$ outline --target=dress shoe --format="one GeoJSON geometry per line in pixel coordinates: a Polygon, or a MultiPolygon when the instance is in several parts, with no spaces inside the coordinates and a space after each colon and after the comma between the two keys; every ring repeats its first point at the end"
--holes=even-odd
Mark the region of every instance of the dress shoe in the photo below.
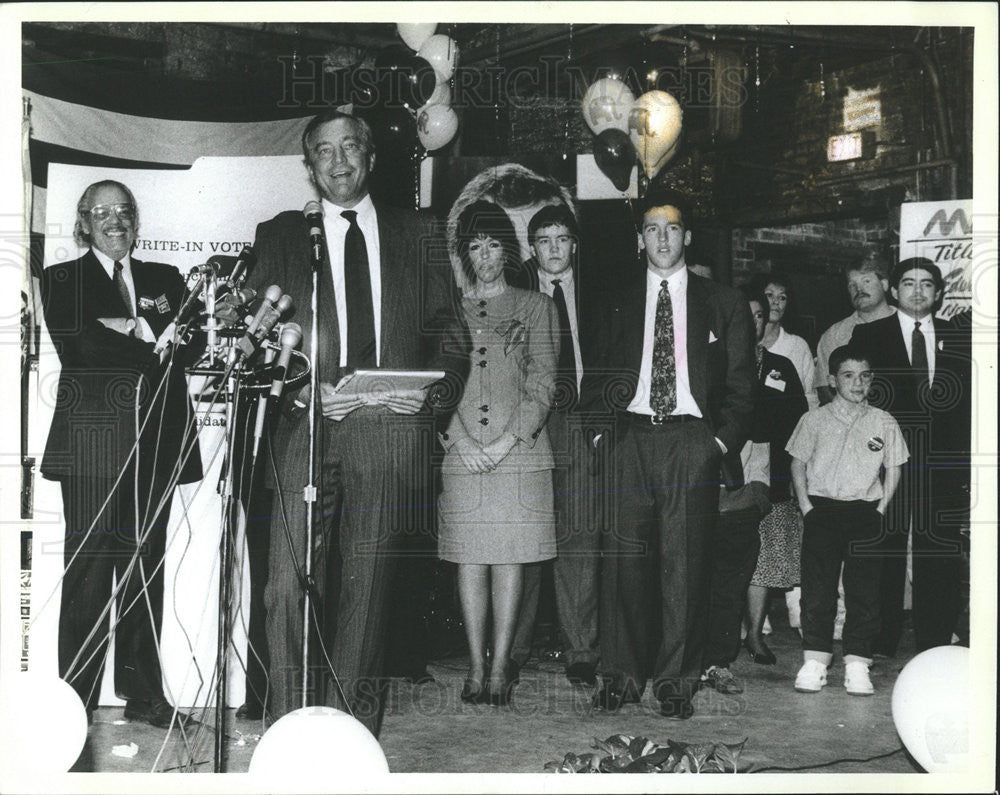
{"type": "Polygon", "coordinates": [[[701,681],[718,692],[726,695],[739,694],[744,692],[744,685],[742,681],[732,673],[728,667],[714,665],[709,667],[702,676],[701,681]]]}
{"type": "Polygon", "coordinates": [[[258,703],[247,701],[238,708],[235,714],[236,719],[259,720],[263,719],[263,707],[258,703]]]}
{"type": "Polygon", "coordinates": [[[179,726],[188,725],[194,722],[188,715],[178,710],[162,699],[151,701],[136,699],[128,699],[124,711],[124,718],[133,721],[142,721],[159,728],[169,728],[172,724],[179,726]]]}
{"type": "Polygon", "coordinates": [[[661,701],[660,708],[660,715],[666,718],[676,720],[685,720],[691,718],[694,714],[694,708],[690,699],[682,698],[671,698],[661,701]]]}
{"type": "Polygon", "coordinates": [[[567,678],[572,685],[585,685],[593,687],[596,683],[596,668],[593,663],[581,662],[577,662],[567,666],[566,671],[567,678]]]}
{"type": "Polygon", "coordinates": [[[627,686],[623,688],[618,687],[611,683],[604,683],[594,696],[592,703],[593,709],[611,712],[617,712],[625,703],[639,703],[640,699],[639,693],[633,688],[627,686]]]}
{"type": "Polygon", "coordinates": [[[491,686],[487,686],[488,696],[488,700],[491,705],[501,707],[506,706],[510,703],[514,686],[519,680],[519,666],[512,660],[507,660],[504,665],[500,687],[495,688],[491,686]]]}
{"type": "Polygon", "coordinates": [[[745,638],[743,644],[747,651],[752,661],[757,664],[764,665],[776,665],[776,657],[762,641],[761,644],[761,652],[755,652],[750,645],[748,638],[745,638]]]}

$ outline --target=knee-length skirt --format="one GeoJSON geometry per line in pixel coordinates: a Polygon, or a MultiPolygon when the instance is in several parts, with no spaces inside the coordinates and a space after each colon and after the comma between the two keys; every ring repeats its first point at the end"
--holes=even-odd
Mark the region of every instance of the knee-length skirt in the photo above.
{"type": "Polygon", "coordinates": [[[539,562],[556,556],[555,520],[551,470],[484,473],[461,473],[445,471],[442,475],[442,492],[439,498],[439,556],[444,560],[459,563],[504,564],[539,562]]]}

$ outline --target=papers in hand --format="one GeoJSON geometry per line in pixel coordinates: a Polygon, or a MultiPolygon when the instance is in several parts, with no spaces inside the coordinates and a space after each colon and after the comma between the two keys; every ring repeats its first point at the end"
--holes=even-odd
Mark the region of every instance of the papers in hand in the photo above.
{"type": "Polygon", "coordinates": [[[377,397],[387,393],[411,390],[422,390],[446,376],[444,371],[374,369],[376,370],[358,370],[343,377],[334,388],[335,393],[345,395],[357,395],[366,402],[377,402],[377,397]]]}

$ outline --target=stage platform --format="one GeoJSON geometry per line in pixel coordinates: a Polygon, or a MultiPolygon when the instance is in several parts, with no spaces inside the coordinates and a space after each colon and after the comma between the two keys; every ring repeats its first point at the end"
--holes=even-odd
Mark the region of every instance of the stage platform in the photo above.
{"type": "MultiPolygon", "coordinates": [[[[619,733],[644,736],[662,745],[669,739],[690,742],[738,742],[748,737],[740,766],[748,768],[817,766],[843,759],[865,760],[884,754],[892,755],[870,761],[846,761],[816,769],[814,773],[916,773],[920,770],[909,758],[896,735],[891,714],[891,691],[899,671],[913,653],[913,630],[907,630],[897,658],[876,660],[872,670],[874,697],[848,697],[842,685],[843,667],[837,642],[828,685],[820,694],[799,694],[791,687],[802,657],[797,634],[785,624],[766,639],[779,660],[775,667],[755,665],[744,652],[731,668],[745,683],[745,693],[729,697],[704,688],[695,698],[696,715],[685,722],[660,717],[648,688],[641,704],[625,706],[618,714],[594,713],[590,708],[590,689],[570,686],[559,663],[532,660],[523,668],[511,708],[464,704],[459,698],[468,660],[459,657],[437,660],[428,667],[436,681],[416,686],[399,679],[392,680],[381,739],[392,772],[481,773],[542,773],[546,762],[562,759],[567,752],[590,753],[593,739],[619,733]]],[[[99,708],[77,770],[114,772],[180,771],[183,764],[199,772],[212,772],[214,732],[207,728],[187,732],[185,737],[146,725],[124,722],[121,708],[99,708]],[[139,752],[130,760],[112,754],[113,746],[136,743],[139,752]]],[[[260,722],[233,719],[228,747],[228,772],[245,772],[262,729],[260,722]]],[[[202,717],[207,727],[214,725],[212,712],[202,717]]]]}

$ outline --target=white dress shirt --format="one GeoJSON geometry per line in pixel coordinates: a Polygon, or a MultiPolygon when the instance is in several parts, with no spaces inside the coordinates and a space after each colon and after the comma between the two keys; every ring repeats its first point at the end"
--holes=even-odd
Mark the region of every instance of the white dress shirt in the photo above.
{"type": "Polygon", "coordinates": [[[365,240],[370,275],[374,317],[376,352],[376,364],[380,363],[381,321],[381,284],[380,251],[377,217],[370,195],[366,195],[354,208],[343,208],[322,198],[324,213],[324,228],[332,273],[340,340],[340,367],[347,366],[347,314],[344,263],[344,243],[350,223],[340,214],[346,209],[357,212],[357,222],[365,240]]]}
{"type": "MultiPolygon", "coordinates": [[[[136,294],[133,277],[131,271],[130,255],[128,253],[118,261],[122,263],[122,276],[129,293],[131,300],[131,312],[133,316],[137,316],[136,307],[136,294]]],[[[114,260],[95,248],[91,248],[92,251],[112,281],[114,281],[114,260]]]]}
{"type": "MultiPolygon", "coordinates": [[[[935,368],[936,337],[932,314],[927,314],[920,322],[920,330],[924,338],[929,372],[929,381],[933,383],[935,368]]],[[[913,361],[912,336],[915,325],[915,318],[899,310],[896,314],[900,324],[903,340],[911,366],[913,361]]]]}
{"type": "Polygon", "coordinates": [[[583,366],[579,340],[579,331],[577,313],[574,278],[572,268],[568,268],[558,275],[553,275],[539,268],[537,269],[539,280],[539,290],[552,298],[555,288],[554,281],[559,280],[565,300],[568,314],[574,352],[577,386],[579,390],[582,380],[583,366]]]}
{"type": "MultiPolygon", "coordinates": [[[[672,305],[677,405],[672,414],[686,414],[701,418],[702,415],[690,391],[687,354],[686,335],[688,270],[682,267],[666,279],[672,305]]],[[[659,293],[663,279],[647,268],[643,347],[638,381],[635,396],[628,408],[630,412],[649,415],[655,414],[650,407],[650,393],[656,307],[659,293]]]]}

